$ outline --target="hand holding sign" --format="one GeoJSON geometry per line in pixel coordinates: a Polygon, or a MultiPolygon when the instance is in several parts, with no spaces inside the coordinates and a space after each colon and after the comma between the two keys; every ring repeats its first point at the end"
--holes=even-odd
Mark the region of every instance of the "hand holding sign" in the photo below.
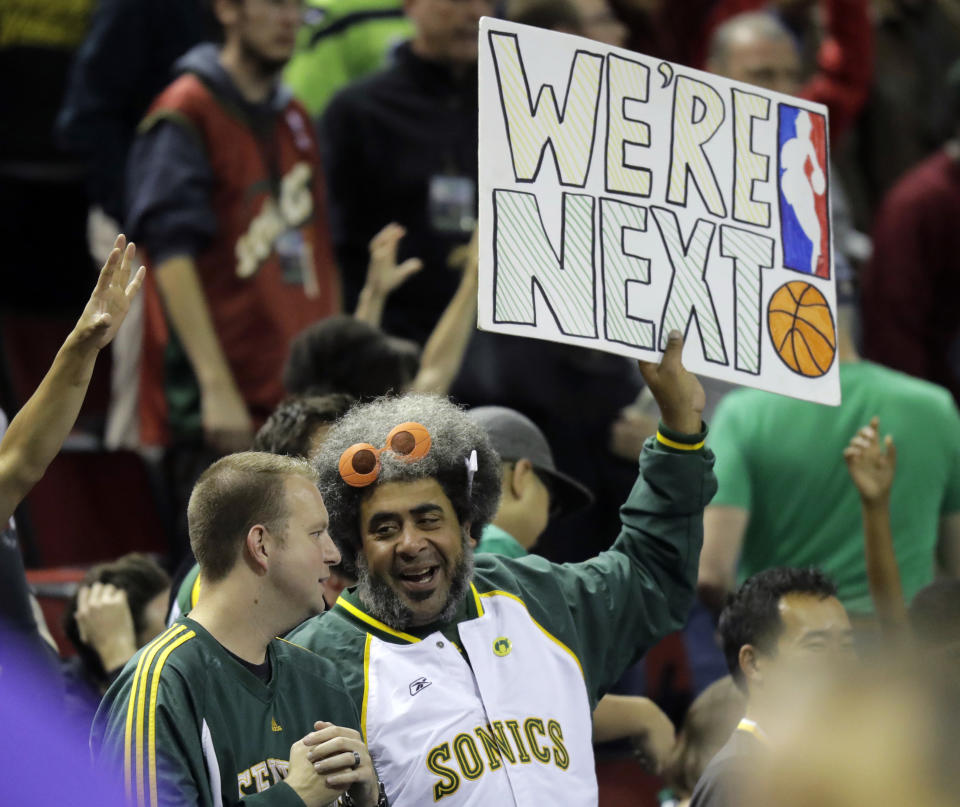
{"type": "Polygon", "coordinates": [[[685,369],[681,360],[684,342],[681,332],[674,330],[669,333],[667,347],[659,364],[643,361],[638,362],[642,374],[659,407],[663,424],[670,429],[685,434],[696,434],[701,431],[702,415],[706,402],[704,390],[697,377],[685,369]]]}

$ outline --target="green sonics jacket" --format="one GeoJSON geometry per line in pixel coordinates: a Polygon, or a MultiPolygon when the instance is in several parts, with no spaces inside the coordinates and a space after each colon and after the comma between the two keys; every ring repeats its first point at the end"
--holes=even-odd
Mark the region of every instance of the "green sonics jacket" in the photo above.
{"type": "Polygon", "coordinates": [[[290,640],[337,662],[351,699],[361,713],[362,730],[392,807],[420,807],[442,801],[446,805],[597,805],[597,792],[591,738],[591,713],[598,700],[632,662],[665,635],[683,626],[692,604],[702,538],[702,511],[716,490],[712,452],[672,438],[675,450],[651,439],[640,458],[640,476],[621,512],[622,531],[611,549],[582,564],[557,565],[535,555],[517,559],[488,555],[476,555],[472,587],[454,620],[406,632],[395,631],[368,614],[354,592],[346,592],[327,616],[309,621],[290,635],[290,640]]]}
{"type": "Polygon", "coordinates": [[[201,625],[184,616],[131,659],[106,694],[94,720],[90,744],[95,758],[112,771],[123,768],[128,802],[139,807],[166,805],[181,807],[247,804],[251,806],[304,807],[298,795],[282,781],[287,775],[290,746],[312,730],[314,721],[324,720],[357,730],[359,712],[345,692],[335,664],[278,639],[267,647],[272,674],[267,684],[233,658],[201,625]]]}

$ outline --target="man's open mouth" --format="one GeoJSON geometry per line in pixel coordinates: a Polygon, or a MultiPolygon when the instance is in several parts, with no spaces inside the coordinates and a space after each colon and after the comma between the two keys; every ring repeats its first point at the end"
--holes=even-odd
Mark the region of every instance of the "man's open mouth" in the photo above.
{"type": "Polygon", "coordinates": [[[414,568],[398,573],[397,576],[403,587],[411,591],[417,591],[428,590],[434,586],[439,570],[439,566],[431,565],[432,566],[414,568]]]}

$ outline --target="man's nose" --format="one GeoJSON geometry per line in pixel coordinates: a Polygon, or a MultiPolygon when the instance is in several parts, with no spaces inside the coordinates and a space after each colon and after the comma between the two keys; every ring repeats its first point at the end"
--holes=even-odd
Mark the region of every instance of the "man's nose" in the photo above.
{"type": "Polygon", "coordinates": [[[327,565],[332,566],[339,564],[341,561],[341,554],[338,547],[329,534],[326,535],[324,545],[324,561],[327,565]]]}
{"type": "Polygon", "coordinates": [[[397,551],[402,554],[410,556],[418,554],[426,545],[426,540],[422,533],[415,524],[406,524],[403,528],[400,539],[397,545],[397,551]]]}

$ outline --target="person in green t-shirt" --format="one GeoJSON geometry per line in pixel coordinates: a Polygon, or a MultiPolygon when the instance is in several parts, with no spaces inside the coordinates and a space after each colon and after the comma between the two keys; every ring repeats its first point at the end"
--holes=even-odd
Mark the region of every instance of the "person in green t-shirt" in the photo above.
{"type": "Polygon", "coordinates": [[[846,321],[847,313],[841,307],[839,335],[841,406],[834,408],[751,389],[731,392],[717,408],[710,439],[717,456],[718,493],[705,515],[698,584],[701,599],[717,611],[737,580],[775,566],[818,566],[836,582],[840,600],[852,615],[872,613],[866,569],[859,495],[846,470],[842,454],[850,438],[875,416],[898,445],[898,469],[890,504],[895,553],[906,600],[934,579],[935,567],[952,577],[960,576],[960,415],[949,393],[940,387],[858,358],[846,321]]]}

